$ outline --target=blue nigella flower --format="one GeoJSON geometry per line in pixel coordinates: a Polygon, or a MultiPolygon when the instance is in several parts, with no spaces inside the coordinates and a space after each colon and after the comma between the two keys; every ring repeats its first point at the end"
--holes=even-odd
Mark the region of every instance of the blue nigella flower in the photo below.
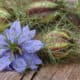
{"type": "Polygon", "coordinates": [[[28,68],[33,70],[37,69],[38,65],[41,64],[42,64],[42,62],[39,58],[36,53],[38,51],[43,47],[43,43],[41,41],[37,40],[33,40],[34,37],[36,32],[35,30],[30,30],[28,26],[28,25],[24,27],[21,28],[20,22],[18,21],[14,21],[16,22],[12,23],[11,28],[6,30],[1,34],[0,35],[0,71],[7,70],[14,70],[18,72],[22,72],[26,69],[28,69],[28,68]]]}

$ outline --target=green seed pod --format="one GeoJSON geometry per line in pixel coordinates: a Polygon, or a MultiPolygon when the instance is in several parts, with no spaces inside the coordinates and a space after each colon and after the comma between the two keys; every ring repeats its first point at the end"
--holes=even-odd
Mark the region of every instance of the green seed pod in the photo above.
{"type": "Polygon", "coordinates": [[[68,53],[67,52],[70,46],[71,46],[69,41],[71,38],[71,37],[68,32],[67,32],[63,30],[55,30],[50,32],[49,32],[43,36],[43,39],[45,43],[46,48],[50,49],[51,52],[52,50],[53,55],[57,58],[61,58],[65,57],[68,53]]]}
{"type": "Polygon", "coordinates": [[[49,1],[38,1],[40,2],[36,2],[29,5],[29,9],[34,8],[40,8],[38,7],[47,8],[53,8],[57,6],[57,4],[49,1]]]}
{"type": "Polygon", "coordinates": [[[46,12],[55,8],[56,6],[57,8],[57,4],[53,2],[49,1],[39,1],[37,2],[33,2],[33,3],[28,5],[28,10],[26,11],[30,14],[39,13],[45,12],[46,10],[46,12]]]}
{"type": "Polygon", "coordinates": [[[5,19],[3,20],[10,18],[10,15],[7,10],[6,10],[2,8],[0,8],[0,19],[5,19]]]}
{"type": "Polygon", "coordinates": [[[10,17],[10,15],[7,10],[6,10],[2,8],[0,8],[0,32],[4,31],[9,25],[9,23],[7,22],[10,17]]]}

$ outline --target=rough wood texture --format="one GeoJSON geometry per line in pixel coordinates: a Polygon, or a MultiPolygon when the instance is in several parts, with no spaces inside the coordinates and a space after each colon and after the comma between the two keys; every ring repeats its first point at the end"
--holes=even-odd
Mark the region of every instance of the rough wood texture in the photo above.
{"type": "Polygon", "coordinates": [[[76,64],[73,70],[69,76],[68,79],[71,80],[80,80],[80,64],[76,64]]]}
{"type": "Polygon", "coordinates": [[[15,72],[0,72],[0,80],[20,80],[21,76],[21,75],[15,72]]]}
{"type": "Polygon", "coordinates": [[[55,66],[51,65],[47,65],[43,67],[42,67],[35,77],[34,78],[33,80],[50,80],[52,77],[56,72],[58,68],[58,66],[56,64],[55,66]]]}
{"type": "Polygon", "coordinates": [[[32,76],[34,75],[35,71],[34,72],[30,72],[25,74],[22,80],[32,80],[32,76]]]}
{"type": "Polygon", "coordinates": [[[68,77],[71,73],[74,67],[74,65],[72,64],[70,65],[60,65],[54,76],[53,75],[52,80],[68,80],[68,77]]]}
{"type": "Polygon", "coordinates": [[[37,73],[35,76],[33,76],[35,74],[31,73],[31,74],[28,74],[28,72],[22,80],[80,80],[80,64],[77,64],[77,63],[74,64],[73,62],[72,64],[48,65],[42,67],[37,73]],[[32,78],[32,77],[34,77],[32,78]],[[32,76],[32,77],[31,76],[32,76]]]}
{"type": "Polygon", "coordinates": [[[50,65],[45,65],[38,70],[40,71],[35,71],[27,72],[24,74],[19,74],[15,72],[9,72],[11,71],[7,72],[0,72],[0,80],[80,80],[80,63],[71,62],[71,63],[60,64],[50,65]]]}

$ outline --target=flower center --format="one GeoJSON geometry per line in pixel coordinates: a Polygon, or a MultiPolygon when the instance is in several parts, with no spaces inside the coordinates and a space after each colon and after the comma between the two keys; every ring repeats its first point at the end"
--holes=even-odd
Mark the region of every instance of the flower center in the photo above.
{"type": "Polygon", "coordinates": [[[10,47],[10,49],[13,54],[17,54],[21,55],[22,54],[22,50],[21,50],[20,46],[19,46],[15,44],[11,44],[10,47]]]}
{"type": "Polygon", "coordinates": [[[13,51],[14,54],[22,54],[21,48],[17,47],[15,47],[13,51]]]}

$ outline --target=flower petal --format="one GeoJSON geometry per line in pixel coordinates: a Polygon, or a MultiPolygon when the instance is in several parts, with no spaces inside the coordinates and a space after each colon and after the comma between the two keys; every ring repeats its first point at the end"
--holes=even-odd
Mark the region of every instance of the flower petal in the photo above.
{"type": "Polygon", "coordinates": [[[19,38],[18,43],[21,44],[27,41],[32,39],[32,37],[33,39],[36,33],[36,30],[31,30],[30,32],[28,25],[25,27],[24,26],[22,33],[19,38]]]}
{"type": "Polygon", "coordinates": [[[7,49],[0,49],[0,57],[3,55],[5,55],[3,54],[7,52],[7,49]]]}
{"type": "Polygon", "coordinates": [[[16,39],[21,33],[21,26],[19,21],[14,21],[16,22],[13,22],[10,28],[11,29],[6,29],[4,32],[6,36],[7,39],[11,41],[11,44],[12,42],[13,44],[16,39]]]}
{"type": "Polygon", "coordinates": [[[0,35],[0,49],[2,45],[3,46],[6,46],[7,44],[5,40],[5,36],[1,34],[0,35]]]}
{"type": "Polygon", "coordinates": [[[16,71],[21,73],[24,72],[24,71],[27,67],[27,65],[24,59],[20,56],[16,56],[14,61],[12,62],[12,66],[16,71]]]}
{"type": "Polygon", "coordinates": [[[22,31],[25,33],[28,33],[26,32],[30,31],[29,26],[27,25],[25,26],[24,26],[22,31]]]}
{"type": "Polygon", "coordinates": [[[21,33],[21,26],[19,21],[16,21],[12,23],[10,30],[10,34],[12,34],[16,36],[19,36],[21,33]]]}
{"type": "Polygon", "coordinates": [[[27,43],[22,46],[23,50],[25,50],[29,53],[34,53],[38,51],[43,47],[43,43],[41,41],[37,40],[29,40],[31,41],[27,41],[27,43]]]}
{"type": "Polygon", "coordinates": [[[11,65],[7,66],[4,70],[5,71],[12,71],[13,69],[9,66],[11,65]]]}
{"type": "Polygon", "coordinates": [[[37,65],[43,64],[42,63],[42,62],[38,56],[34,53],[32,54],[28,53],[24,53],[23,56],[29,68],[33,69],[31,70],[35,69],[33,70],[37,69],[37,65]]]}
{"type": "Polygon", "coordinates": [[[34,38],[35,34],[36,34],[36,30],[30,30],[28,26],[27,24],[27,26],[23,28],[23,33],[21,33],[25,35],[26,38],[26,35],[29,39],[29,40],[33,38],[34,38]]]}
{"type": "Polygon", "coordinates": [[[9,33],[10,35],[9,29],[7,29],[3,32],[4,34],[5,39],[9,39],[9,33]]]}
{"type": "Polygon", "coordinates": [[[30,39],[33,39],[35,37],[36,31],[37,30],[31,30],[29,34],[30,39]]]}
{"type": "Polygon", "coordinates": [[[34,65],[32,65],[30,66],[31,70],[37,70],[38,68],[38,66],[34,65]]]}
{"type": "Polygon", "coordinates": [[[6,54],[8,55],[5,55],[1,57],[0,58],[0,71],[2,71],[11,63],[10,56],[11,55],[6,54]]]}
{"type": "Polygon", "coordinates": [[[14,43],[16,36],[16,34],[9,31],[11,30],[7,29],[4,31],[4,34],[6,38],[6,40],[11,41],[9,42],[14,43]]]}

